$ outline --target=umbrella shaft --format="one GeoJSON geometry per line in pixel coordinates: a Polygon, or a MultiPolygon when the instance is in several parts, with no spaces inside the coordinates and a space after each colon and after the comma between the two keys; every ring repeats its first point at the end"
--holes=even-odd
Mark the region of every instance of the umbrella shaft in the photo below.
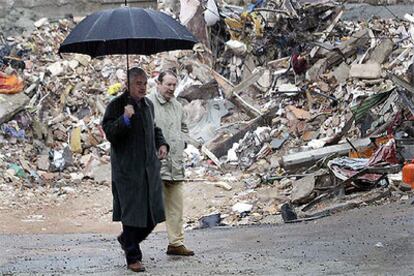
{"type": "Polygon", "coordinates": [[[128,51],[126,56],[127,62],[127,90],[130,91],[130,85],[129,70],[129,58],[128,51]]]}

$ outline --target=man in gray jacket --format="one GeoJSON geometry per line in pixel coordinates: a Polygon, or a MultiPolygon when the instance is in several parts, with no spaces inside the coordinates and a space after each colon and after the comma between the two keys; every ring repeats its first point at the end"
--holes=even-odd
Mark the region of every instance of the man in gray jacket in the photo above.
{"type": "Polygon", "coordinates": [[[161,161],[161,176],[163,183],[163,195],[169,244],[167,250],[167,254],[172,255],[190,256],[194,255],[194,251],[187,249],[184,245],[183,214],[183,190],[184,170],[183,153],[185,148],[184,133],[188,133],[188,129],[185,123],[185,114],[182,106],[175,98],[174,94],[177,83],[177,78],[174,72],[170,71],[161,72],[157,80],[157,88],[147,97],[154,103],[155,119],[157,126],[161,128],[166,141],[170,147],[169,154],[166,159],[161,161]]]}

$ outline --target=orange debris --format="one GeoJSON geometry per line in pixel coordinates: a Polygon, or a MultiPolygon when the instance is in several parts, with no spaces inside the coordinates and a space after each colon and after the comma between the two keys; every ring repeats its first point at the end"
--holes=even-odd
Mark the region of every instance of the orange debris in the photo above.
{"type": "Polygon", "coordinates": [[[16,74],[8,75],[4,73],[0,72],[0,93],[3,94],[14,94],[18,93],[22,91],[24,86],[23,84],[23,80],[17,75],[16,74]]]}

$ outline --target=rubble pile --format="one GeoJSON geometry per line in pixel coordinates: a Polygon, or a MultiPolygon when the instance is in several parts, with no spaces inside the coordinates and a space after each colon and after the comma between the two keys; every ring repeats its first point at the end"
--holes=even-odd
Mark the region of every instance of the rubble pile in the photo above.
{"type": "MultiPolygon", "coordinates": [[[[188,114],[190,135],[186,151],[188,180],[215,184],[216,188],[234,192],[225,205],[211,206],[202,217],[189,218],[189,225],[207,227],[220,224],[274,223],[283,219],[288,222],[315,219],[335,211],[358,206],[374,201],[405,197],[410,188],[401,181],[401,163],[413,159],[412,141],[414,134],[412,119],[414,108],[412,97],[414,90],[413,75],[414,17],[408,14],[404,20],[386,20],[374,18],[367,22],[349,22],[341,20],[344,9],[335,2],[305,4],[293,1],[258,1],[245,7],[224,4],[217,6],[221,19],[208,27],[211,47],[200,44],[191,51],[178,51],[146,57],[132,55],[131,63],[139,64],[154,78],[161,69],[178,70],[179,82],[176,93],[188,114]],[[234,182],[241,183],[241,188],[232,190],[234,182]]],[[[80,55],[57,56],[57,47],[80,19],[68,18],[53,22],[43,18],[34,23],[35,30],[28,35],[0,38],[0,125],[1,169],[0,189],[7,199],[5,206],[34,203],[39,195],[46,195],[53,201],[64,200],[66,195],[89,191],[88,186],[97,188],[110,183],[109,144],[105,139],[100,123],[107,103],[124,89],[126,57],[118,56],[93,59],[80,55]]],[[[155,85],[152,77],[149,81],[150,88],[155,85]]]]}
{"type": "MultiPolygon", "coordinates": [[[[224,14],[220,29],[227,29],[227,42],[221,43],[223,51],[215,52],[220,56],[212,73],[224,97],[250,118],[235,128],[236,121],[227,117],[218,134],[203,146],[203,152],[223,170],[241,169],[244,173],[240,180],[245,183],[245,190],[235,196],[226,208],[210,210],[213,214],[221,213],[225,223],[233,224],[278,221],[286,205],[297,209],[300,219],[315,219],[336,211],[390,198],[406,198],[405,192],[411,189],[401,181],[401,169],[403,162],[413,158],[412,151],[408,145],[412,141],[411,122],[413,114],[412,101],[413,25],[412,15],[406,15],[404,20],[374,18],[367,22],[352,22],[342,21],[343,8],[329,4],[313,4],[300,6],[296,4],[279,10],[278,24],[268,25],[269,21],[254,21],[255,16],[262,18],[269,9],[259,9],[253,17],[246,17],[246,9],[232,8],[233,14],[237,11],[244,26],[229,23],[228,7],[224,6],[220,12],[224,14]],[[266,45],[262,61],[258,57],[256,43],[280,38],[278,34],[292,42],[282,46],[277,43],[266,45]],[[316,30],[306,19],[306,11],[314,11],[315,18],[330,20],[325,24],[318,24],[316,30]],[[395,147],[402,142],[405,146],[395,147]],[[263,26],[263,35],[259,30],[263,26]]],[[[230,117],[239,116],[236,111],[230,117]]]]}

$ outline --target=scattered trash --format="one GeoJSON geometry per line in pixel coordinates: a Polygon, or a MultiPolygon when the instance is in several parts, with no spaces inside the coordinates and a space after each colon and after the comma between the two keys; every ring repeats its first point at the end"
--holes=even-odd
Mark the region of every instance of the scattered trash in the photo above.
{"type": "Polygon", "coordinates": [[[251,211],[253,207],[253,205],[246,203],[239,202],[235,204],[234,204],[232,208],[230,208],[234,211],[232,212],[236,212],[240,214],[245,213],[247,213],[251,211]]]}
{"type": "Polygon", "coordinates": [[[221,224],[221,214],[219,213],[215,213],[217,214],[213,214],[201,217],[199,220],[199,228],[203,229],[204,228],[209,228],[213,227],[218,226],[221,224]]]}
{"type": "Polygon", "coordinates": [[[7,75],[7,74],[0,72],[0,94],[13,94],[21,92],[23,89],[24,83],[23,85],[23,80],[16,74],[7,75]]]}
{"type": "Polygon", "coordinates": [[[281,207],[281,213],[284,223],[292,221],[297,220],[297,215],[295,211],[290,203],[284,203],[281,207]]]}
{"type": "Polygon", "coordinates": [[[120,92],[122,88],[122,84],[121,83],[117,83],[115,84],[114,84],[110,86],[109,86],[107,91],[109,95],[115,95],[120,92]]]}
{"type": "Polygon", "coordinates": [[[15,175],[19,177],[24,178],[26,177],[26,174],[22,167],[18,166],[20,165],[14,164],[10,164],[9,169],[15,170],[13,171],[16,172],[12,175],[15,175]]]}

